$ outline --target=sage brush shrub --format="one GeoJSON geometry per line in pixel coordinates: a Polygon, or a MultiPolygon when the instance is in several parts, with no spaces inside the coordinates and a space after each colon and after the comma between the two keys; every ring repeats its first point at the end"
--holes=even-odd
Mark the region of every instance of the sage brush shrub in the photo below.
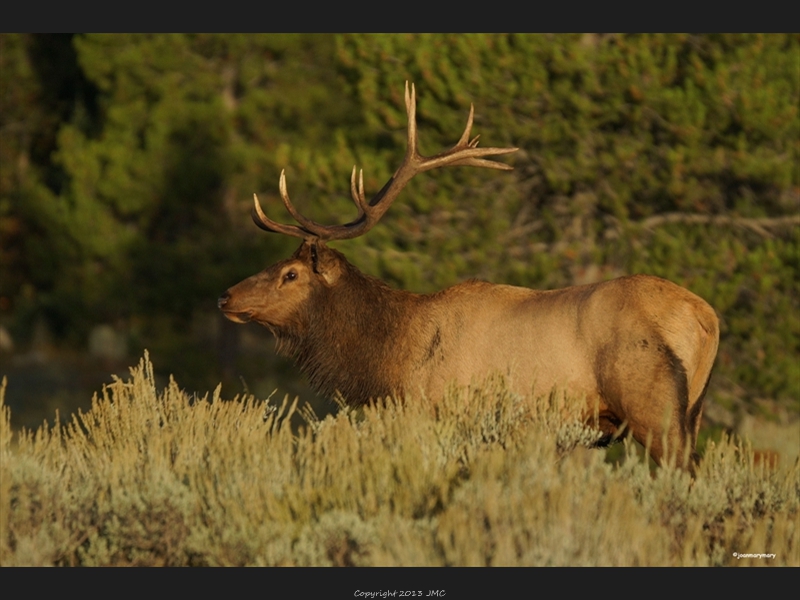
{"type": "Polygon", "coordinates": [[[800,565],[800,464],[778,472],[755,466],[750,448],[727,439],[710,446],[694,481],[684,472],[667,466],[652,473],[628,443],[626,459],[619,465],[606,464],[603,451],[586,449],[597,437],[577,424],[571,399],[555,394],[537,399],[510,394],[500,377],[473,389],[453,389],[439,403],[389,399],[357,410],[345,409],[321,420],[288,398],[273,406],[249,396],[222,401],[219,388],[204,398],[186,395],[174,380],[161,390],[156,387],[152,365],[146,356],[126,381],[117,380],[93,398],[91,410],[74,415],[68,423],[13,433],[3,391],[0,395],[0,563],[8,565],[800,565]],[[775,553],[772,559],[734,558],[733,553],[775,553]],[[305,426],[292,427],[292,415],[304,414],[305,426]]]}

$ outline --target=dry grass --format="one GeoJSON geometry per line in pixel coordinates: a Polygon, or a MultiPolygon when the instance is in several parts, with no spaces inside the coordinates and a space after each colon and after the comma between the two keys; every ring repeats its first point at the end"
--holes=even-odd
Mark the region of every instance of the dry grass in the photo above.
{"type": "Polygon", "coordinates": [[[653,473],[630,447],[622,466],[607,465],[602,451],[583,448],[593,437],[566,414],[564,398],[533,404],[508,392],[501,381],[490,381],[479,390],[453,392],[434,408],[426,403],[389,403],[318,420],[302,409],[307,425],[293,432],[289,418],[297,407],[286,400],[274,411],[252,397],[222,402],[218,389],[211,398],[191,399],[173,381],[162,392],[156,389],[150,363],[145,358],[129,379],[106,387],[88,412],[74,416],[69,425],[12,434],[9,410],[3,403],[0,424],[0,564],[9,565],[800,565],[800,465],[778,471],[755,465],[751,449],[729,440],[710,445],[694,482],[683,471],[663,467],[653,473]],[[734,553],[775,554],[774,558],[735,558],[734,553]]]}

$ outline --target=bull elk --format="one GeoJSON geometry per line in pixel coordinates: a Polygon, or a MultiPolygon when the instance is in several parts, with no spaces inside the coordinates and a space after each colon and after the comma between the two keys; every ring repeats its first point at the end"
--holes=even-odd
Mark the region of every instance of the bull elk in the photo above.
{"type": "Polygon", "coordinates": [[[515,152],[517,148],[478,148],[478,136],[470,140],[474,108],[456,146],[429,158],[418,153],[414,87],[406,84],[407,146],[404,162],[381,190],[368,202],[364,195],[363,172],[351,174],[351,193],[359,215],[348,224],[324,226],[301,215],[289,200],[284,172],[278,188],[285,207],[299,225],[281,224],[265,216],[255,195],[252,218],[260,229],[303,239],[295,254],[228,289],[217,301],[226,318],[238,323],[254,321],[268,328],[277,337],[277,352],[294,357],[316,391],[330,396],[338,391],[354,406],[389,394],[439,398],[451,382],[464,386],[497,372],[508,375],[513,389],[523,394],[564,389],[586,404],[587,417],[603,432],[601,443],[609,443],[624,427],[642,444],[649,443],[652,457],[662,464],[666,448],[694,453],[702,411],[702,403],[718,347],[719,327],[715,311],[702,299],[680,286],[655,276],[633,275],[600,283],[543,291],[471,280],[427,296],[390,288],[379,280],[365,275],[325,242],[358,237],[374,227],[410,179],[420,172],[447,166],[471,166],[508,171],[512,167],[486,158],[515,152]]]}

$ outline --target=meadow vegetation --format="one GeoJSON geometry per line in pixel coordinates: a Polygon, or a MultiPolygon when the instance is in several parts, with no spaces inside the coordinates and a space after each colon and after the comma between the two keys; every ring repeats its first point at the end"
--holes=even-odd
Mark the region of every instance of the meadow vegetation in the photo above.
{"type": "Polygon", "coordinates": [[[261,401],[251,396],[222,400],[219,389],[202,399],[185,393],[174,380],[159,390],[147,355],[127,380],[118,379],[93,398],[90,410],[73,415],[68,423],[15,432],[0,389],[0,565],[649,565],[800,565],[800,463],[773,468],[755,463],[752,449],[734,439],[709,442],[695,480],[672,465],[653,469],[627,441],[623,459],[611,464],[603,451],[585,448],[596,438],[575,419],[568,399],[556,395],[533,402],[510,393],[500,378],[468,390],[454,389],[436,404],[411,398],[402,403],[391,400],[358,410],[343,408],[322,420],[296,401],[261,401]],[[775,555],[770,558],[737,557],[735,553],[775,555]]]}

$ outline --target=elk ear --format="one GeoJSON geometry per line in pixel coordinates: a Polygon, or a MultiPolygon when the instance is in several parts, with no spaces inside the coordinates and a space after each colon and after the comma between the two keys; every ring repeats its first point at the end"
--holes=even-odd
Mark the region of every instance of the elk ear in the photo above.
{"type": "Polygon", "coordinates": [[[313,270],[323,278],[328,285],[334,285],[342,273],[341,260],[334,252],[328,249],[325,245],[320,243],[312,246],[311,249],[313,270]]]}

